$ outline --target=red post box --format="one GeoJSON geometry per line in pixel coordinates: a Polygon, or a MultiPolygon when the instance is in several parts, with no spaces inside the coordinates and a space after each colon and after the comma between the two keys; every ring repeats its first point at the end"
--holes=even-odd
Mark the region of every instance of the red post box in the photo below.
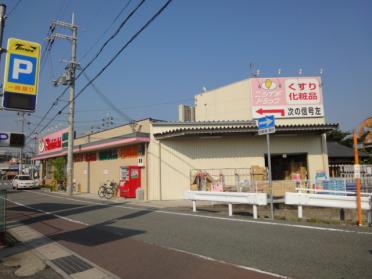
{"type": "Polygon", "coordinates": [[[141,186],[141,167],[137,166],[130,166],[126,167],[121,167],[121,177],[119,189],[120,189],[120,195],[121,197],[130,198],[136,198],[136,189],[140,188],[141,186]]]}

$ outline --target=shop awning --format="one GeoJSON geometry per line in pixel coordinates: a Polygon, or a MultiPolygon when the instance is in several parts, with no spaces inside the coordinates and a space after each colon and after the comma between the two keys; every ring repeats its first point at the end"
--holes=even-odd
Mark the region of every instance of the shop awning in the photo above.
{"type": "MultiPolygon", "coordinates": [[[[252,121],[246,122],[238,121],[236,122],[229,121],[225,122],[191,123],[187,125],[180,125],[178,126],[173,124],[173,126],[162,123],[160,125],[164,127],[170,127],[164,131],[154,134],[155,139],[164,139],[177,137],[194,136],[216,136],[240,134],[244,134],[257,135],[258,131],[256,124],[252,121]]],[[[313,124],[291,125],[275,125],[276,134],[321,134],[336,129],[339,125],[336,123],[332,123],[328,124],[313,124]]]]}
{"type": "MultiPolygon", "coordinates": [[[[141,134],[131,137],[127,137],[129,135],[110,138],[97,141],[80,145],[74,145],[74,153],[88,152],[112,148],[129,145],[148,142],[150,141],[148,134],[141,133],[141,134]]],[[[52,152],[44,154],[39,154],[33,157],[32,156],[32,160],[40,160],[50,158],[63,156],[67,155],[67,148],[63,148],[63,149],[56,152],[52,152]]]]}

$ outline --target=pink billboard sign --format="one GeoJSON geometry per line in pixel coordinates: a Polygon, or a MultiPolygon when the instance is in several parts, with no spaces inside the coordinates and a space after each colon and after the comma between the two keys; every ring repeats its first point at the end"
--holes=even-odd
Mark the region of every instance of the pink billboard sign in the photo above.
{"type": "Polygon", "coordinates": [[[45,136],[39,140],[39,149],[38,147],[39,154],[45,154],[50,152],[61,151],[67,141],[68,137],[68,128],[65,129],[61,130],[51,134],[45,136]]]}
{"type": "Polygon", "coordinates": [[[252,114],[253,118],[259,118],[268,115],[273,115],[277,118],[299,118],[320,117],[324,117],[323,101],[321,80],[320,77],[285,77],[281,78],[251,78],[251,98],[252,114]]]}

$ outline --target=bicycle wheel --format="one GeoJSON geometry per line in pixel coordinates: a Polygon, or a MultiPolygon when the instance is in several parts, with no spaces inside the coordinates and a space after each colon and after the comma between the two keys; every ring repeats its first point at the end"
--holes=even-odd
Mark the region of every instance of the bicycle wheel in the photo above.
{"type": "Polygon", "coordinates": [[[111,188],[106,188],[106,190],[104,194],[105,194],[105,198],[107,199],[111,199],[112,198],[114,194],[114,190],[111,188]]]}
{"type": "Polygon", "coordinates": [[[99,197],[104,198],[105,196],[106,188],[104,186],[100,186],[99,191],[98,189],[98,193],[99,197]]]}

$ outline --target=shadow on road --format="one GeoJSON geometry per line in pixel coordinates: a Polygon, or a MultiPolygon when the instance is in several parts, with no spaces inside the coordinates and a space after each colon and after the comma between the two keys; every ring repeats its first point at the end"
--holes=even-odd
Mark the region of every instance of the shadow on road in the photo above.
{"type": "MultiPolygon", "coordinates": [[[[113,242],[120,239],[131,237],[137,235],[146,233],[145,231],[128,229],[120,227],[114,226],[117,221],[127,219],[137,218],[152,212],[147,210],[131,212],[116,218],[106,220],[100,223],[88,226],[87,225],[70,222],[57,217],[54,214],[68,218],[69,216],[111,207],[110,205],[93,205],[62,203],[55,204],[51,203],[44,203],[32,204],[32,207],[52,213],[46,214],[33,209],[26,208],[22,206],[16,206],[8,201],[7,205],[8,211],[8,221],[19,221],[20,224],[30,226],[39,231],[49,238],[55,241],[63,241],[75,243],[79,245],[92,246],[101,245],[105,243],[113,242]]],[[[31,246],[38,246],[38,239],[30,241],[31,246]]]]}

